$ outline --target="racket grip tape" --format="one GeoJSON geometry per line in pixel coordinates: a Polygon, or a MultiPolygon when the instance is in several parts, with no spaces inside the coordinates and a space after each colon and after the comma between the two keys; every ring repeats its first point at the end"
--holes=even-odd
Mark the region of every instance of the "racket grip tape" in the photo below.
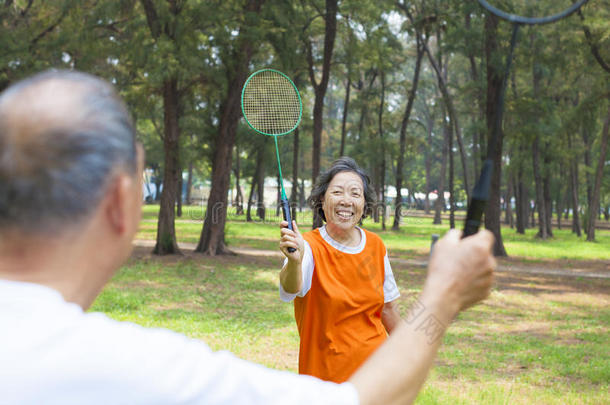
{"type": "Polygon", "coordinates": [[[467,237],[473,235],[477,233],[481,224],[481,220],[486,206],[486,201],[481,200],[473,198],[469,205],[467,216],[465,221],[463,233],[462,238],[467,237]]]}
{"type": "MultiPolygon", "coordinates": [[[[293,228],[291,215],[289,201],[286,199],[281,199],[281,206],[283,214],[283,218],[288,222],[288,227],[290,230],[294,230],[293,228]]],[[[287,249],[289,253],[292,253],[296,251],[296,249],[291,247],[287,249]]]]}
{"type": "Polygon", "coordinates": [[[481,224],[483,215],[484,214],[489,197],[491,184],[491,179],[493,171],[493,163],[491,159],[485,159],[480,176],[474,188],[471,199],[468,205],[468,209],[463,231],[462,238],[468,237],[477,233],[481,224]]]}

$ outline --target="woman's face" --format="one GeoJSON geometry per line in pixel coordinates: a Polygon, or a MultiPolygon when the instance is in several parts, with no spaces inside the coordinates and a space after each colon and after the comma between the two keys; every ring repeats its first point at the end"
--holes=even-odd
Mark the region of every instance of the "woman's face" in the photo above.
{"type": "Polygon", "coordinates": [[[328,224],[332,224],[344,230],[348,230],[356,226],[362,217],[365,205],[364,188],[362,180],[360,176],[354,172],[339,172],[334,176],[329,184],[322,201],[322,207],[328,224]]]}

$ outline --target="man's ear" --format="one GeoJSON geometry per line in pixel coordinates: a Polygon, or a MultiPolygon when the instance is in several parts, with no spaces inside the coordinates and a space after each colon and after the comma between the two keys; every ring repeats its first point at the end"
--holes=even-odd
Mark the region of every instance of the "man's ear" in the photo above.
{"type": "Polygon", "coordinates": [[[130,212],[133,188],[133,178],[125,174],[120,174],[115,177],[107,190],[105,199],[104,200],[106,217],[108,221],[110,228],[121,237],[128,229],[130,212]]]}

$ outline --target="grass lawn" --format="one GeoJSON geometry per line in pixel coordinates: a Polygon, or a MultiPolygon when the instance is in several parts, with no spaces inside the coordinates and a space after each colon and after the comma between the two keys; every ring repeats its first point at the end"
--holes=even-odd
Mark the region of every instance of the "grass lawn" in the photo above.
{"type": "MultiPolygon", "coordinates": [[[[610,385],[610,354],[608,343],[610,332],[610,280],[499,272],[494,290],[488,301],[460,315],[448,331],[434,368],[416,404],[607,404],[610,385]]],[[[184,256],[158,257],[150,255],[150,248],[137,248],[128,264],[122,268],[94,303],[92,310],[104,312],[115,319],[131,321],[142,325],[168,328],[205,341],[214,349],[227,349],[244,358],[278,369],[297,371],[298,337],[291,305],[282,303],[278,298],[277,281],[281,258],[243,255],[223,257],[207,257],[186,251],[184,256]]],[[[562,268],[586,268],[592,266],[607,272],[610,255],[610,231],[597,231],[598,243],[588,243],[564,230],[555,232],[555,238],[547,241],[536,240],[534,229],[520,236],[508,227],[503,232],[504,242],[513,262],[528,265],[562,268]]],[[[428,218],[406,218],[399,232],[381,231],[379,225],[368,221],[363,225],[381,235],[393,257],[423,256],[428,253],[431,233],[444,233],[449,225],[436,226],[428,218]]],[[[231,217],[225,231],[229,246],[277,250],[277,221],[249,223],[238,217],[231,217]]],[[[398,259],[392,266],[401,291],[400,310],[405,314],[410,302],[420,290],[425,276],[424,269],[411,267],[398,259]]],[[[177,220],[178,241],[197,243],[202,225],[201,219],[185,218],[177,220]]],[[[156,228],[156,206],[147,206],[138,239],[154,239],[156,228]]]]}
{"type": "MultiPolygon", "coordinates": [[[[566,278],[498,273],[495,291],[486,302],[460,315],[446,336],[434,369],[417,404],[600,404],[607,401],[610,377],[610,355],[608,351],[608,336],[610,332],[610,280],[566,278]]],[[[190,253],[179,257],[152,257],[149,249],[137,248],[133,258],[114,278],[95,302],[92,310],[104,312],[116,319],[130,321],[146,326],[168,328],[205,341],[214,349],[227,349],[246,359],[279,369],[297,371],[298,338],[291,305],[279,301],[277,289],[278,258],[253,256],[207,257],[190,253]]],[[[424,277],[424,270],[397,263],[393,268],[402,293],[400,309],[404,315],[410,301],[420,290],[424,277]]]]}
{"type": "MultiPolygon", "coordinates": [[[[535,238],[537,229],[527,229],[525,236],[508,227],[504,227],[502,233],[504,244],[509,255],[530,263],[546,262],[552,260],[578,261],[583,260],[610,260],[610,230],[596,230],[596,242],[586,242],[584,236],[579,238],[571,233],[570,229],[553,229],[554,237],[545,241],[535,238]]],[[[431,218],[417,217],[404,217],[399,231],[391,231],[391,219],[387,221],[387,230],[382,232],[380,223],[374,223],[370,218],[365,220],[363,226],[379,235],[384,241],[392,257],[403,258],[428,254],[432,234],[444,234],[449,228],[448,220],[443,220],[443,225],[434,225],[431,218]]],[[[267,210],[265,221],[245,222],[245,216],[229,215],[226,228],[226,240],[229,247],[245,247],[261,249],[276,250],[279,242],[279,232],[278,228],[279,218],[275,216],[275,210],[267,210]]],[[[204,215],[201,206],[184,207],[183,217],[176,219],[176,234],[179,242],[197,243],[201,233],[204,215]]],[[[156,220],[158,213],[158,205],[144,205],[143,220],[136,238],[151,240],[156,238],[156,220]]],[[[309,211],[296,215],[302,232],[311,229],[312,220],[309,211]]],[[[457,226],[462,227],[461,222],[457,222],[457,226]]]]}

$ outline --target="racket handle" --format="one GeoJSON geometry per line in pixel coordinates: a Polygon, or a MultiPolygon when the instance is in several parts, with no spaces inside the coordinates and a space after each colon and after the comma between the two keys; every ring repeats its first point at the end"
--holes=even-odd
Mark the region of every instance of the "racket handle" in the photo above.
{"type": "MultiPolygon", "coordinates": [[[[289,201],[286,199],[281,199],[281,204],[283,215],[284,221],[285,219],[288,223],[288,227],[290,230],[294,230],[293,228],[291,215],[289,201]]],[[[292,253],[296,251],[296,249],[291,247],[290,247],[286,249],[289,251],[287,252],[292,253]]]]}
{"type": "Polygon", "coordinates": [[[493,170],[493,163],[491,159],[488,159],[484,162],[480,177],[473,191],[472,197],[469,203],[462,238],[464,238],[477,233],[481,224],[481,220],[485,210],[489,197],[491,178],[493,170]]]}
{"type": "Polygon", "coordinates": [[[463,238],[476,234],[478,231],[481,223],[481,219],[486,205],[486,201],[481,200],[474,198],[472,198],[468,208],[468,211],[464,226],[462,237],[463,238]]]}

